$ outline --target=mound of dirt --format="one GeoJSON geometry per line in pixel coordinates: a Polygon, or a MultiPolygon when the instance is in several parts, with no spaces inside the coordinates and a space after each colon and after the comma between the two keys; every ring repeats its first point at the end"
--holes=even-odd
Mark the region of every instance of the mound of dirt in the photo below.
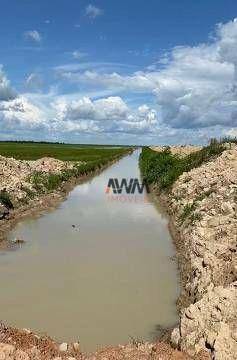
{"type": "Polygon", "coordinates": [[[29,177],[35,172],[54,173],[58,173],[65,169],[72,168],[74,164],[70,162],[66,162],[62,161],[52,158],[45,158],[39,159],[35,161],[28,161],[18,160],[11,158],[0,156],[0,176],[1,180],[0,185],[0,191],[4,190],[10,195],[13,200],[18,201],[25,197],[27,189],[32,190],[32,185],[30,182],[29,177]]]}

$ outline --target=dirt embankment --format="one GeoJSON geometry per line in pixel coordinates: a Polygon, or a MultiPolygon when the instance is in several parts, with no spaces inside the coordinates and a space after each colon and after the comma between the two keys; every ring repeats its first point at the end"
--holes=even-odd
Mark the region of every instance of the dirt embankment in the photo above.
{"type": "MultiPolygon", "coordinates": [[[[201,149],[203,147],[199,146],[190,145],[187,145],[183,146],[174,146],[168,147],[170,150],[172,154],[181,156],[185,156],[190,154],[201,149]]],[[[155,146],[150,148],[155,151],[160,152],[167,148],[166,146],[155,146]]]]}
{"type": "Polygon", "coordinates": [[[201,166],[181,175],[174,185],[166,200],[168,209],[171,216],[171,225],[175,232],[175,239],[183,289],[179,302],[180,312],[180,326],[172,331],[172,342],[182,350],[192,355],[203,349],[208,351],[213,359],[220,360],[232,360],[237,358],[237,146],[232,146],[232,149],[224,151],[220,156],[201,166]]]}
{"type": "Polygon", "coordinates": [[[33,161],[17,160],[13,158],[7,158],[0,155],[0,174],[1,180],[0,187],[0,191],[4,189],[8,192],[11,197],[15,202],[19,202],[26,197],[28,188],[30,192],[35,190],[32,183],[30,180],[30,176],[35,172],[42,172],[46,174],[53,173],[57,174],[64,170],[69,169],[73,167],[75,163],[69,162],[65,162],[52,158],[43,158],[33,161]]]}

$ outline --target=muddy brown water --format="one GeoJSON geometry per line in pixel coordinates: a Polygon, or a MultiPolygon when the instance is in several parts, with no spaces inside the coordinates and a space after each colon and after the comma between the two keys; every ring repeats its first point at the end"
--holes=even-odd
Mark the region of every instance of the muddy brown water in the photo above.
{"type": "Polygon", "coordinates": [[[79,339],[83,350],[93,350],[102,346],[129,342],[130,337],[153,341],[159,327],[168,327],[176,324],[177,318],[175,302],[178,295],[178,279],[176,263],[170,259],[176,253],[167,227],[167,219],[159,210],[150,197],[144,202],[145,194],[140,195],[136,194],[112,199],[105,191],[109,178],[140,178],[138,162],[139,152],[138,150],[104,171],[89,181],[75,187],[68,197],[59,207],[36,218],[24,220],[9,234],[9,239],[20,238],[27,242],[17,250],[0,252],[0,319],[16,327],[29,328],[39,332],[45,332],[59,341],[75,341],[79,339]]]}

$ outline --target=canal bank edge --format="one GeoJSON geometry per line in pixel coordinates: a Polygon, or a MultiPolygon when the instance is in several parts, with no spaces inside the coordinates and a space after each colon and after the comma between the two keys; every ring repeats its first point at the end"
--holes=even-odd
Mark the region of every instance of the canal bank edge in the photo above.
{"type": "Polygon", "coordinates": [[[7,235],[12,228],[23,218],[40,216],[45,211],[49,211],[55,209],[67,196],[70,191],[77,185],[95,176],[122,158],[132,153],[134,149],[127,149],[127,151],[109,160],[103,164],[99,164],[92,170],[78,176],[69,176],[67,180],[60,182],[58,186],[51,191],[42,192],[40,189],[36,190],[33,196],[31,189],[27,188],[30,176],[34,174],[36,169],[44,172],[46,176],[54,174],[59,175],[64,171],[71,170],[75,164],[75,162],[65,162],[52,158],[44,158],[29,162],[30,161],[21,161],[10,158],[5,158],[0,155],[0,163],[4,162],[6,166],[10,165],[10,168],[19,167],[22,163],[24,168],[28,168],[28,172],[26,176],[19,179],[13,184],[10,194],[10,201],[14,204],[14,208],[3,205],[0,200],[0,250],[9,247],[17,246],[22,243],[25,239],[18,239],[14,242],[9,242],[7,235]],[[26,194],[28,202],[20,201],[17,195],[18,191],[24,192],[27,190],[26,194]]]}
{"type": "Polygon", "coordinates": [[[211,358],[219,360],[232,360],[237,358],[237,214],[237,146],[231,143],[231,148],[222,152],[222,154],[211,159],[200,166],[182,174],[176,181],[168,192],[159,191],[158,184],[154,184],[150,187],[166,208],[170,218],[170,230],[176,246],[182,290],[177,305],[180,316],[179,326],[172,331],[171,340],[173,345],[192,356],[202,351],[208,352],[211,358]]]}

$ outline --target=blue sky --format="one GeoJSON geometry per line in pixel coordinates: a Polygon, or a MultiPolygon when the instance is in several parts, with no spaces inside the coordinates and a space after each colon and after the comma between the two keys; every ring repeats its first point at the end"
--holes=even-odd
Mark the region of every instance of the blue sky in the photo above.
{"type": "Polygon", "coordinates": [[[0,139],[38,139],[89,143],[135,143],[140,144],[204,142],[212,136],[237,135],[237,93],[236,88],[237,44],[237,5],[235,0],[165,1],[161,0],[139,1],[119,1],[41,0],[1,0],[0,54],[0,139]]]}

